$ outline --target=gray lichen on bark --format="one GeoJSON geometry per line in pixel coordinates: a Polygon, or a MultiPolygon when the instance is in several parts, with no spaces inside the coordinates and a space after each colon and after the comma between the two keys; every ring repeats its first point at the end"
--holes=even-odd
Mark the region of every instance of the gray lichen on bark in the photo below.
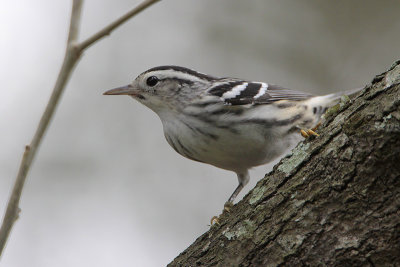
{"type": "Polygon", "coordinates": [[[214,226],[177,257],[169,266],[380,266],[395,266],[400,263],[400,60],[386,72],[375,77],[369,85],[350,102],[345,97],[341,104],[328,111],[325,122],[319,130],[320,137],[301,143],[268,174],[229,213],[223,213],[220,226],[214,226]]]}

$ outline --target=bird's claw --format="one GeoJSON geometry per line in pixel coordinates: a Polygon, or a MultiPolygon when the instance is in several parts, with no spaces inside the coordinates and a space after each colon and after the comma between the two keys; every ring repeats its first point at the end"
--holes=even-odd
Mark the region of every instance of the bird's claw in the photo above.
{"type": "Polygon", "coordinates": [[[321,122],[319,122],[316,126],[310,129],[305,130],[301,129],[300,131],[301,135],[305,138],[309,138],[311,136],[319,136],[319,134],[315,132],[317,129],[321,124],[321,122]]]}
{"type": "Polygon", "coordinates": [[[211,226],[216,225],[220,225],[219,216],[213,216],[211,219],[210,224],[211,226]]]}
{"type": "Polygon", "coordinates": [[[228,203],[227,201],[224,205],[223,213],[225,211],[229,213],[232,208],[234,204],[233,203],[228,201],[228,203]]]}
{"type": "MultiPolygon", "coordinates": [[[[224,205],[223,213],[225,212],[229,213],[234,205],[232,202],[227,201],[224,205]]],[[[211,219],[210,224],[211,226],[216,225],[220,225],[220,218],[221,214],[220,216],[213,216],[211,219]]]]}
{"type": "Polygon", "coordinates": [[[301,135],[305,138],[309,138],[311,136],[318,136],[320,135],[311,129],[305,130],[301,129],[300,131],[301,135]]]}

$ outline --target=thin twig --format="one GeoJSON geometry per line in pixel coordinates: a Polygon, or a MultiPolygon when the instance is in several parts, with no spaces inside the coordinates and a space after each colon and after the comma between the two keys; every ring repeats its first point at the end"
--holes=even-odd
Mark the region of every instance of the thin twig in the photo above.
{"type": "Polygon", "coordinates": [[[82,1],[80,0],[74,0],[73,3],[68,40],[67,49],[63,64],[61,69],[51,96],[39,123],[36,131],[30,145],[26,146],[18,174],[15,181],[11,196],[10,197],[2,225],[0,229],[0,257],[12,228],[13,224],[17,220],[19,212],[19,203],[22,191],[28,171],[29,171],[32,161],[35,155],[52,116],[56,107],[60,96],[67,81],[75,62],[71,56],[71,44],[75,41],[78,34],[78,25],[81,11],[82,1]]]}
{"type": "Polygon", "coordinates": [[[81,13],[82,5],[82,1],[80,0],[79,1],[73,0],[73,4],[72,9],[70,22],[69,33],[68,37],[67,44],[70,44],[76,41],[78,37],[80,24],[81,13]]]}
{"type": "Polygon", "coordinates": [[[68,38],[66,51],[63,63],[55,84],[54,88],[49,100],[30,145],[25,147],[25,151],[23,155],[21,163],[7,206],[3,221],[0,230],[0,258],[12,228],[19,215],[19,203],[22,191],[26,178],[28,172],[40,144],[52,118],[68,80],[83,51],[91,45],[105,36],[129,19],[142,11],[146,8],[161,0],[146,0],[129,12],[114,22],[104,28],[80,44],[76,43],[79,31],[82,4],[83,0],[73,0],[68,38]]]}
{"type": "Polygon", "coordinates": [[[161,0],[146,0],[141,3],[136,7],[107,26],[84,41],[79,44],[79,48],[82,50],[88,47],[100,39],[108,35],[115,29],[123,23],[153,4],[160,1],[161,0]]]}

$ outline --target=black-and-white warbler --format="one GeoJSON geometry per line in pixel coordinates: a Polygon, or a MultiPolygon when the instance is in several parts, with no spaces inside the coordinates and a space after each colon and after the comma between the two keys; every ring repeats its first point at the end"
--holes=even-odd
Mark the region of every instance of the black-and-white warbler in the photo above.
{"type": "MultiPolygon", "coordinates": [[[[129,85],[107,91],[104,95],[129,95],[154,111],[161,119],[163,126],[165,138],[175,151],[187,158],[197,161],[210,164],[223,169],[234,171],[237,175],[239,183],[225,205],[231,205],[240,191],[249,181],[248,170],[253,167],[267,163],[282,155],[288,148],[300,141],[299,130],[310,129],[319,122],[324,111],[338,99],[341,94],[331,94],[323,96],[317,96],[261,82],[254,82],[233,78],[219,78],[194,71],[183,67],[173,66],[160,66],[148,70],[141,74],[129,85]]],[[[313,134],[313,130],[307,132],[313,134]]]]}

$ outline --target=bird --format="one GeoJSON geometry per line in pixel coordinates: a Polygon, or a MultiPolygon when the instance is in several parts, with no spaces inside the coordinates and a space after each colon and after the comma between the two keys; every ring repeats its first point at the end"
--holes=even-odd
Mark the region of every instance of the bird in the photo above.
{"type": "MultiPolygon", "coordinates": [[[[128,85],[106,91],[103,95],[128,95],[155,112],[159,117],[161,121],[165,138],[168,143],[176,152],[185,157],[192,160],[212,165],[222,169],[235,172],[238,179],[238,185],[225,203],[224,208],[228,211],[232,206],[238,194],[249,181],[249,168],[265,164],[283,155],[289,149],[301,141],[301,137],[318,136],[315,130],[320,123],[324,112],[331,106],[338,102],[343,92],[317,96],[304,92],[285,88],[277,85],[266,83],[227,77],[221,78],[199,72],[188,68],[171,65],[165,65],[152,68],[140,74],[128,85]]],[[[350,91],[353,93],[359,89],[350,91]]]]}

